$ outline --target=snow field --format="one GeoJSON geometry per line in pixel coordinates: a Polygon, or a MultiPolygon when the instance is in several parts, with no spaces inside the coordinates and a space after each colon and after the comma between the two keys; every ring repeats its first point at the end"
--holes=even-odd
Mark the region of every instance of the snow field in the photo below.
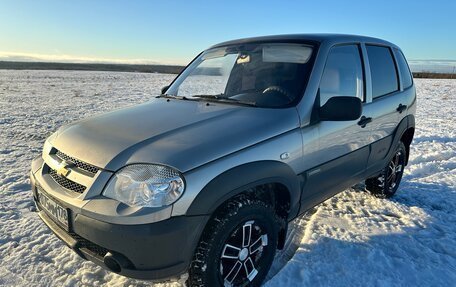
{"type": "MultiPolygon", "coordinates": [[[[296,220],[288,249],[278,256],[265,286],[456,286],[456,135],[456,81],[417,79],[418,105],[415,138],[411,148],[410,161],[397,195],[391,200],[378,199],[364,192],[361,184],[343,192],[315,208],[314,212],[296,220]]],[[[90,262],[83,261],[49,231],[34,212],[28,176],[30,163],[33,158],[40,155],[45,138],[62,125],[87,116],[146,101],[159,93],[161,87],[169,84],[175,75],[128,73],[66,71],[24,71],[0,70],[0,286],[152,286],[151,282],[134,280],[110,273],[90,262]]],[[[182,286],[182,282],[169,282],[153,286],[182,286]]]]}

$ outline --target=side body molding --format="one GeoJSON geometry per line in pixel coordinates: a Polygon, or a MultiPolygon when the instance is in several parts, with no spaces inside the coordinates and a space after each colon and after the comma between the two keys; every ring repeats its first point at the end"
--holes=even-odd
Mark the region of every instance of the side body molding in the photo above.
{"type": "Polygon", "coordinates": [[[284,163],[276,161],[259,161],[241,165],[226,171],[215,178],[204,187],[192,203],[187,212],[188,216],[197,215],[202,215],[211,214],[223,203],[234,196],[243,192],[248,189],[262,184],[273,183],[277,183],[285,186],[289,193],[290,203],[289,219],[294,218],[299,210],[299,204],[301,192],[301,184],[299,178],[289,166],[284,163]]]}

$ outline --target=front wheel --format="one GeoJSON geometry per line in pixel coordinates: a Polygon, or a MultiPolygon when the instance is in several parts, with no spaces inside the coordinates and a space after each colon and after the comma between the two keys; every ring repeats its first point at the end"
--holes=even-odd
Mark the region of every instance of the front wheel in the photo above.
{"type": "Polygon", "coordinates": [[[367,179],[365,183],[366,185],[366,189],[374,195],[374,196],[382,198],[388,198],[394,195],[398,188],[402,178],[404,170],[406,157],[406,150],[405,145],[401,142],[399,142],[393,155],[393,156],[386,167],[382,171],[378,176],[367,179]]]}
{"type": "Polygon", "coordinates": [[[262,201],[244,198],[238,198],[227,203],[214,217],[209,223],[196,250],[194,258],[189,270],[188,286],[260,286],[267,274],[274,258],[277,246],[279,221],[273,209],[262,201]]]}

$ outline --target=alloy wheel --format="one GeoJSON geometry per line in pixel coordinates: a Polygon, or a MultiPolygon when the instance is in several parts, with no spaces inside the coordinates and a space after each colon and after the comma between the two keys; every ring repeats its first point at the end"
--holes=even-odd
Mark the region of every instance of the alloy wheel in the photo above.
{"type": "Polygon", "coordinates": [[[388,165],[385,176],[385,187],[388,193],[389,192],[394,192],[395,189],[399,183],[401,179],[404,167],[405,160],[405,156],[401,150],[398,150],[388,165]]]}
{"type": "Polygon", "coordinates": [[[231,234],[226,241],[220,256],[220,277],[225,287],[232,286],[246,286],[254,279],[262,267],[263,263],[262,259],[265,251],[268,245],[268,236],[264,228],[257,222],[250,220],[237,227],[231,234]]]}

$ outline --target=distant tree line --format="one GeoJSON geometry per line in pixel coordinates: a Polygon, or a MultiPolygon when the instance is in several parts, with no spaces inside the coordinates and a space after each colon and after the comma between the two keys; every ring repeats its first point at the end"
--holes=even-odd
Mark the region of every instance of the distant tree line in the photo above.
{"type": "MultiPolygon", "coordinates": [[[[29,70],[72,70],[95,71],[105,71],[128,72],[160,73],[178,74],[185,68],[184,66],[168,65],[152,65],[130,64],[114,64],[92,63],[65,63],[43,62],[24,62],[4,61],[0,61],[0,69],[29,70]]],[[[452,79],[456,79],[456,74],[452,73],[419,72],[418,72],[413,73],[414,78],[452,79]]],[[[220,73],[219,69],[213,68],[206,68],[195,71],[196,74],[207,75],[219,75],[220,73]]]]}
{"type": "Polygon", "coordinates": [[[442,73],[424,72],[413,72],[413,77],[416,78],[422,78],[441,79],[456,79],[456,74],[452,73],[442,73]]]}
{"type": "Polygon", "coordinates": [[[180,73],[185,66],[163,65],[151,65],[129,64],[113,64],[91,63],[65,63],[43,62],[22,62],[4,61],[0,61],[0,69],[30,70],[72,70],[95,71],[107,71],[130,72],[159,73],[164,73],[175,74],[180,73]]]}

